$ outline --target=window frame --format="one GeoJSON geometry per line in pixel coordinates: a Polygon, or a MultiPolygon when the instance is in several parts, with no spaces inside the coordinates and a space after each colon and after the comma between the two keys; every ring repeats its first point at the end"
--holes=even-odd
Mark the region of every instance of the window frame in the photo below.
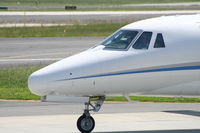
{"type": "Polygon", "coordinates": [[[96,46],[101,45],[102,45],[103,42],[108,40],[111,36],[115,34],[121,30],[135,31],[139,32],[138,33],[135,37],[131,42],[127,48],[126,49],[122,49],[108,48],[104,47],[106,48],[103,48],[103,50],[107,50],[120,51],[128,51],[131,46],[132,48],[132,46],[141,34],[142,33],[144,32],[140,29],[132,29],[122,28],[113,33],[100,43],[96,46]]]}
{"type": "Polygon", "coordinates": [[[154,32],[152,31],[142,31],[141,34],[140,34],[132,45],[132,47],[131,45],[132,49],[137,50],[146,50],[144,51],[151,49],[151,44],[154,39],[154,32]],[[136,49],[133,47],[137,41],[141,36],[144,32],[151,32],[152,34],[151,33],[151,38],[147,49],[136,49]]]}
{"type": "Polygon", "coordinates": [[[166,44],[162,33],[156,33],[155,40],[153,46],[154,49],[166,48],[166,44]],[[164,47],[155,47],[156,40],[159,34],[162,36],[163,44],[164,42],[164,47]]]}

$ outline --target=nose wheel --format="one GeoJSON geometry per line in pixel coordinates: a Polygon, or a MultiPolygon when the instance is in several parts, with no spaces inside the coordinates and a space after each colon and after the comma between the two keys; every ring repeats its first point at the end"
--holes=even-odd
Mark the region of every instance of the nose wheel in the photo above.
{"type": "Polygon", "coordinates": [[[77,127],[79,130],[80,131],[83,133],[89,133],[93,130],[95,126],[95,122],[93,118],[94,117],[88,116],[87,117],[84,113],[81,117],[80,116],[77,122],[77,127]]]}
{"type": "Polygon", "coordinates": [[[90,97],[89,102],[85,103],[85,109],[83,115],[79,117],[79,119],[77,121],[77,127],[81,133],[89,133],[93,130],[95,126],[95,122],[93,118],[93,117],[90,116],[90,111],[97,112],[99,111],[105,99],[105,97],[101,96],[103,97],[98,97],[98,99],[96,103],[95,102],[93,106],[91,102],[90,103],[91,98],[90,97]],[[89,108],[91,105],[92,109],[89,108]]]}

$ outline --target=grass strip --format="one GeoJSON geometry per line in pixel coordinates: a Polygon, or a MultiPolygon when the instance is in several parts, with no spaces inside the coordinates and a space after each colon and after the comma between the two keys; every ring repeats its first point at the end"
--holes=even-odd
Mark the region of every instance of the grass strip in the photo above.
{"type": "MultiPolygon", "coordinates": [[[[147,102],[163,102],[178,103],[200,103],[200,98],[196,98],[182,97],[159,97],[143,96],[130,96],[130,99],[134,101],[147,102]]],[[[120,101],[124,102],[129,101],[124,97],[112,97],[110,98],[106,98],[106,101],[120,101]]]]}
{"type": "MultiPolygon", "coordinates": [[[[160,7],[162,8],[156,7],[152,7],[154,8],[149,7],[148,9],[148,7],[140,8],[136,8],[132,7],[134,8],[98,8],[84,9],[78,9],[74,11],[169,11],[174,10],[172,11],[177,10],[188,10],[186,9],[182,9],[167,7],[168,8],[162,7],[164,8],[160,7]]],[[[64,9],[63,11],[65,11],[64,9]]]]}
{"type": "MultiPolygon", "coordinates": [[[[41,98],[40,97],[33,94],[29,91],[27,83],[28,78],[31,73],[43,67],[44,66],[40,66],[36,67],[32,67],[18,68],[4,69],[0,69],[0,99],[7,99],[26,100],[38,100],[41,98]]],[[[155,97],[137,96],[130,96],[131,100],[145,102],[167,102],[186,103],[200,103],[200,98],[192,98],[176,97],[178,98],[170,97],[155,97]]],[[[112,97],[110,98],[106,98],[106,101],[120,101],[124,102],[128,100],[124,97],[112,97]]]]}
{"type": "Polygon", "coordinates": [[[199,2],[199,0],[55,0],[57,1],[53,0],[1,0],[0,3],[1,6],[7,6],[11,5],[26,6],[24,5],[33,6],[63,6],[67,5],[90,6],[88,5],[93,6],[98,5],[107,6],[116,5],[133,4],[147,4],[164,3],[173,3],[190,2],[199,2]]]}
{"type": "MultiPolygon", "coordinates": [[[[85,11],[83,12],[92,11],[168,11],[181,10],[185,11],[183,10],[193,10],[191,9],[183,8],[183,9],[171,7],[148,7],[140,8],[136,7],[138,8],[79,8],[75,10],[65,10],[64,8],[62,9],[36,9],[38,8],[34,9],[20,9],[20,8],[17,10],[4,10],[0,9],[0,12],[8,12],[6,11],[13,12],[53,12],[51,11],[56,12],[62,12],[64,11],[69,12],[67,11],[72,12],[80,12],[85,11]]],[[[192,9],[195,10],[197,9],[192,9]]]]}
{"type": "Polygon", "coordinates": [[[98,25],[81,25],[63,26],[51,26],[47,27],[43,26],[39,27],[10,27],[0,28],[0,37],[68,37],[87,36],[107,36],[109,35],[121,27],[125,25],[123,24],[100,24],[98,25]]]}
{"type": "Polygon", "coordinates": [[[33,72],[41,68],[42,67],[28,67],[26,68],[22,68],[4,69],[0,69],[0,99],[9,99],[26,100],[36,100],[40,99],[40,97],[33,94],[29,91],[28,86],[28,76],[33,72]]]}

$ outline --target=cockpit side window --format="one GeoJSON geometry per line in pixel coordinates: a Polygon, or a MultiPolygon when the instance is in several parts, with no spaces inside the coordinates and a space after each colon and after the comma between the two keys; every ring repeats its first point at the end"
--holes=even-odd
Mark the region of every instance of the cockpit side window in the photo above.
{"type": "Polygon", "coordinates": [[[138,39],[133,46],[134,49],[148,49],[151,39],[152,35],[152,32],[143,32],[139,38],[138,39]]]}
{"type": "Polygon", "coordinates": [[[165,45],[163,37],[161,33],[158,33],[155,41],[154,48],[165,48],[165,45]]]}
{"type": "Polygon", "coordinates": [[[105,46],[105,48],[118,49],[126,49],[134,39],[137,36],[138,32],[139,31],[125,30],[120,30],[114,34],[106,40],[100,44],[105,46]]]}

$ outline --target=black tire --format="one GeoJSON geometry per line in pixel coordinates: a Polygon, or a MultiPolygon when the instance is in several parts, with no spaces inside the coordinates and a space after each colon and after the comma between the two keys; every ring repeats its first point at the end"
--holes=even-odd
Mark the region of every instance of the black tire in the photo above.
{"type": "Polygon", "coordinates": [[[86,115],[82,115],[82,117],[81,115],[77,121],[77,127],[81,133],[89,133],[93,130],[95,126],[95,122],[93,118],[90,116],[86,117],[86,115]],[[87,120],[88,123],[86,123],[87,120]]]}

